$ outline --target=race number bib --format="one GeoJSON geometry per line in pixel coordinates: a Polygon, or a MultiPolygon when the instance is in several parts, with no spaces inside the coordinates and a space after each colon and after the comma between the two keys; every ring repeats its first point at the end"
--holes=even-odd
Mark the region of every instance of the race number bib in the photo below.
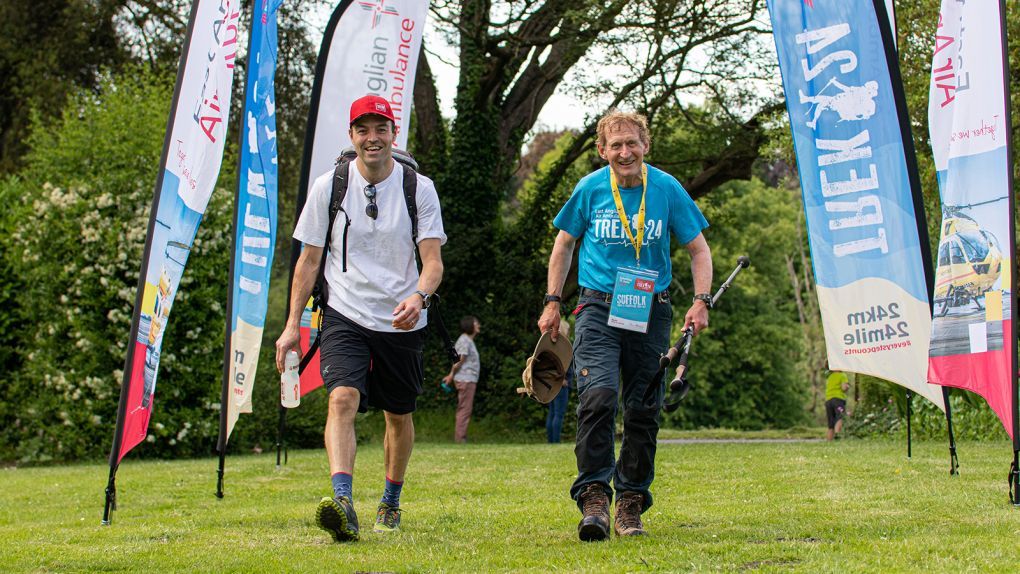
{"type": "Polygon", "coordinates": [[[647,332],[649,319],[654,299],[655,281],[658,275],[655,271],[629,268],[620,268],[617,273],[608,320],[609,326],[642,333],[647,332]]]}

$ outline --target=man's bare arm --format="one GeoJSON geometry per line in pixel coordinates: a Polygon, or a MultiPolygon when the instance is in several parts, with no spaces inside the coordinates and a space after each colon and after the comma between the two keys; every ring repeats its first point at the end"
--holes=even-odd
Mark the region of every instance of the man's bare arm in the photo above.
{"type": "Polygon", "coordinates": [[[290,308],[285,328],[276,343],[276,363],[278,371],[282,373],[284,369],[284,358],[289,350],[296,350],[300,356],[301,352],[299,341],[299,331],[301,316],[308,300],[312,293],[318,273],[320,262],[324,252],[324,248],[305,244],[295,268],[291,289],[290,308]]]}
{"type": "MultiPolygon", "coordinates": [[[[441,255],[441,246],[439,238],[428,238],[419,242],[418,246],[422,264],[422,269],[417,286],[418,290],[431,294],[435,292],[441,282],[444,270],[441,255]]],[[[393,312],[394,318],[392,322],[393,327],[402,330],[411,330],[418,324],[423,303],[422,299],[418,294],[414,294],[398,304],[393,312]]]]}
{"type": "MultiPolygon", "coordinates": [[[[571,263],[574,249],[577,239],[561,229],[557,236],[550,256],[547,283],[547,293],[553,295],[562,295],[563,288],[571,263]]],[[[560,304],[556,302],[549,302],[545,306],[538,322],[538,326],[541,332],[552,331],[551,337],[555,341],[558,337],[560,314],[560,304]]]]}
{"type": "MultiPolygon", "coordinates": [[[[711,294],[713,269],[710,249],[703,235],[699,233],[692,241],[688,242],[685,246],[691,258],[691,268],[694,286],[696,294],[705,293],[711,294]]],[[[684,328],[693,323],[696,334],[708,326],[708,307],[704,301],[696,300],[686,314],[684,328]]]]}

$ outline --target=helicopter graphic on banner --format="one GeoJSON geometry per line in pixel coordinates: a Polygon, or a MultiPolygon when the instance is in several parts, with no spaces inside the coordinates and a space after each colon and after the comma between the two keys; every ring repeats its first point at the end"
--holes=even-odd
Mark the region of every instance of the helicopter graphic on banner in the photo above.
{"type": "Polygon", "coordinates": [[[945,316],[954,308],[962,308],[973,304],[978,312],[984,311],[984,296],[999,282],[1002,271],[1003,254],[998,240],[994,234],[980,226],[977,220],[966,213],[968,209],[988,203],[999,201],[1006,198],[996,199],[969,205],[955,206],[949,205],[943,206],[943,219],[938,255],[934,295],[935,314],[940,317],[945,316]]]}

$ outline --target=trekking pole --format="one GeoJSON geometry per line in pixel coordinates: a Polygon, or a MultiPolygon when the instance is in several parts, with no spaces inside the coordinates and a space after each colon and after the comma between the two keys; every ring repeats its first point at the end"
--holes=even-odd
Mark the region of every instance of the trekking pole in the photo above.
{"type": "MultiPolygon", "coordinates": [[[[690,391],[691,385],[687,380],[688,370],[688,357],[694,333],[694,326],[690,325],[682,331],[681,338],[660,357],[659,368],[652,380],[657,380],[668,368],[674,360],[679,356],[676,369],[676,375],[669,385],[670,395],[664,403],[662,408],[666,412],[673,412],[679,407],[679,403],[690,391]]],[[[741,270],[748,267],[750,263],[749,258],[745,256],[740,256],[737,261],[737,266],[713,296],[710,308],[714,308],[717,302],[724,292],[728,290],[735,278],[741,270]]]]}

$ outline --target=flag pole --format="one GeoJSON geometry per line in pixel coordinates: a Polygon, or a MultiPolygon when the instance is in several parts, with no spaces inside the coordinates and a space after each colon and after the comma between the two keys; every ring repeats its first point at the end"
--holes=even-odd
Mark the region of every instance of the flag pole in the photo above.
{"type": "MultiPolygon", "coordinates": [[[[1010,381],[1012,400],[1012,422],[1013,456],[1009,477],[1010,502],[1016,507],[1020,507],[1020,421],[1020,398],[1018,398],[1018,341],[1017,337],[1018,319],[1017,302],[1014,298],[1018,278],[1017,267],[1014,263],[1009,265],[1011,282],[1008,300],[1010,304],[1010,320],[1012,327],[1010,335],[1011,365],[1010,381]]],[[[999,0],[1002,68],[1003,72],[1004,126],[1012,126],[1011,111],[1009,56],[1006,28],[1006,0],[999,0]]],[[[1016,207],[1013,190],[1013,157],[1011,129],[1005,131],[1009,213],[1014,215],[1016,207]]],[[[1009,217],[1009,244],[1013,262],[1017,260],[1015,219],[1009,217]]]]}
{"type": "MultiPolygon", "coordinates": [[[[875,9],[878,15],[880,32],[882,36],[892,83],[894,100],[896,104],[901,131],[908,176],[911,189],[923,269],[926,281],[930,313],[934,312],[934,270],[919,172],[900,69],[891,26],[892,20],[885,16],[887,12],[884,0],[874,0],[875,9]]],[[[956,474],[958,463],[950,410],[945,387],[943,387],[944,409],[947,421],[951,467],[950,474],[956,474]]],[[[911,457],[911,434],[910,421],[912,392],[907,390],[908,459],[911,457]]]]}
{"type": "MultiPolygon", "coordinates": [[[[225,325],[223,370],[219,424],[219,434],[217,442],[218,461],[216,497],[221,500],[224,496],[223,488],[225,469],[225,457],[228,438],[228,427],[230,391],[230,377],[232,361],[231,353],[233,326],[234,289],[238,233],[241,174],[243,160],[241,150],[246,142],[246,128],[247,97],[243,97],[241,112],[237,119],[239,148],[237,173],[235,186],[233,223],[231,228],[234,232],[231,244],[231,254],[229,268],[225,325]]],[[[255,38],[254,29],[254,20],[259,3],[253,3],[251,11],[252,16],[249,22],[248,62],[245,72],[245,84],[242,93],[246,95],[251,71],[251,56],[255,38]]]]}
{"type": "Polygon", "coordinates": [[[958,476],[958,471],[959,465],[957,456],[955,439],[953,427],[950,400],[950,388],[943,386],[942,390],[946,416],[951,463],[950,476],[958,476]]]}
{"type": "Polygon", "coordinates": [[[152,248],[152,240],[163,184],[166,164],[169,156],[174,120],[178,106],[192,38],[200,2],[196,0],[192,5],[182,51],[179,62],[172,102],[170,107],[155,187],[150,209],[150,214],[132,314],[132,319],[118,406],[118,413],[109,460],[110,470],[105,495],[104,513],[101,524],[108,527],[112,522],[112,512],[116,510],[116,474],[120,462],[125,419],[133,366],[147,271],[152,248]]]}
{"type": "Polygon", "coordinates": [[[912,456],[912,440],[911,425],[912,403],[913,393],[908,389],[906,392],[906,410],[907,432],[907,457],[909,460],[912,456]]]}

